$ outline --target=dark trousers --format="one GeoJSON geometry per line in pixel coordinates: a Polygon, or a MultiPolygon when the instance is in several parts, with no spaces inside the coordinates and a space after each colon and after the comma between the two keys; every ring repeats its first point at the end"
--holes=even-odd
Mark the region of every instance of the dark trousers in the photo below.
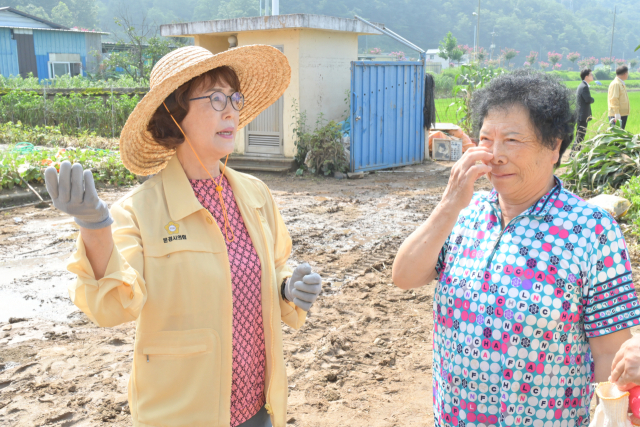
{"type": "MultiPolygon", "coordinates": [[[[626,126],[628,116],[621,116],[621,128],[625,130],[626,126]]],[[[615,124],[615,119],[614,115],[612,118],[610,115],[609,120],[612,125],[615,124]]]]}
{"type": "Polygon", "coordinates": [[[584,121],[578,120],[578,124],[577,129],[576,138],[572,146],[571,152],[571,156],[578,152],[582,150],[582,143],[584,139],[586,131],[588,121],[586,120],[584,121]]]}
{"type": "Polygon", "coordinates": [[[577,145],[581,144],[584,139],[588,122],[587,120],[582,121],[578,119],[578,125],[577,129],[576,142],[577,145]]]}
{"type": "Polygon", "coordinates": [[[239,427],[272,427],[271,419],[266,409],[263,406],[258,413],[248,420],[238,426],[239,427]]]}

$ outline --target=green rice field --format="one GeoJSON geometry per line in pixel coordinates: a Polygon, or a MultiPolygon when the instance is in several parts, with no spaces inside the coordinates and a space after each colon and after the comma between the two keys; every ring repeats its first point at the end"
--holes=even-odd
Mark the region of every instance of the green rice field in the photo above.
{"type": "MultiPolygon", "coordinates": [[[[596,88],[603,90],[607,90],[611,80],[600,80],[601,86],[597,85],[593,82],[590,85],[591,89],[596,88]]],[[[624,83],[630,88],[640,88],[640,80],[628,80],[624,83]]],[[[565,81],[564,84],[569,88],[576,89],[582,81],[565,81]]]]}
{"type": "MultiPolygon", "coordinates": [[[[589,133],[597,128],[598,126],[607,122],[607,92],[598,92],[592,91],[595,102],[592,106],[592,111],[594,120],[589,123],[587,138],[589,138],[589,133]]],[[[629,92],[629,97],[631,109],[627,124],[626,129],[636,134],[640,134],[640,92],[629,92]]],[[[436,118],[437,122],[452,123],[457,123],[455,107],[446,108],[453,102],[452,98],[436,99],[436,118]]]]}

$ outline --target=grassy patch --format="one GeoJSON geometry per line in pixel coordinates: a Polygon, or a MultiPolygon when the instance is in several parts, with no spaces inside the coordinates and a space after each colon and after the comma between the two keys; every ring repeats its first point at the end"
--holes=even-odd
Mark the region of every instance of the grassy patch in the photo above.
{"type": "MultiPolygon", "coordinates": [[[[600,124],[607,122],[607,93],[603,92],[592,92],[595,101],[592,105],[592,110],[594,121],[590,122],[588,128],[587,138],[592,137],[591,132],[594,132],[600,124]]],[[[631,109],[628,119],[626,129],[635,134],[640,134],[640,92],[629,92],[629,97],[631,109]]],[[[437,122],[444,123],[457,123],[458,120],[455,107],[446,108],[453,102],[453,98],[444,98],[442,99],[436,99],[436,109],[437,113],[436,118],[437,122]]]]}
{"type": "MultiPolygon", "coordinates": [[[[640,92],[628,92],[631,110],[628,119],[626,129],[632,133],[636,134],[640,134],[640,92]]],[[[607,93],[592,93],[592,97],[596,100],[592,106],[592,112],[594,121],[598,122],[599,121],[606,122],[608,113],[607,97],[607,93]]],[[[590,122],[588,127],[592,127],[590,122]]]]}
{"type": "MultiPolygon", "coordinates": [[[[596,85],[593,81],[590,85],[590,89],[602,90],[607,91],[608,87],[612,80],[600,80],[602,86],[596,85]]],[[[630,88],[640,88],[640,80],[628,80],[624,83],[630,88]]],[[[577,89],[581,82],[582,81],[565,81],[562,83],[569,88],[577,89]]]]}

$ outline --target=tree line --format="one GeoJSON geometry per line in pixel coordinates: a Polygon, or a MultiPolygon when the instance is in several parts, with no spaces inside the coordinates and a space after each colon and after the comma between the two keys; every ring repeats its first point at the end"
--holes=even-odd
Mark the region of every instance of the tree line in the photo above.
{"type": "MultiPolygon", "coordinates": [[[[618,58],[635,57],[634,49],[640,39],[640,10],[636,0],[592,0],[588,2],[561,0],[481,0],[479,43],[492,58],[508,47],[522,53],[522,58],[516,57],[513,62],[518,66],[523,66],[525,54],[534,50],[544,56],[553,50],[565,55],[576,50],[584,56],[604,57],[610,55],[612,12],[617,5],[616,27],[612,55],[618,58]],[[491,44],[496,45],[492,53],[491,44]]],[[[280,0],[280,14],[309,13],[345,17],[352,17],[357,14],[376,22],[381,22],[425,49],[436,47],[450,30],[461,45],[473,46],[477,18],[471,14],[477,10],[478,2],[474,0],[341,0],[324,1],[310,0],[280,0]]],[[[260,15],[260,0],[127,0],[0,0],[0,6],[12,6],[66,25],[113,32],[121,30],[114,22],[114,18],[125,8],[132,17],[139,17],[137,26],[155,26],[166,23],[254,16],[260,15]]],[[[362,48],[382,47],[386,51],[397,49],[399,45],[385,37],[368,35],[361,43],[362,48]]]]}

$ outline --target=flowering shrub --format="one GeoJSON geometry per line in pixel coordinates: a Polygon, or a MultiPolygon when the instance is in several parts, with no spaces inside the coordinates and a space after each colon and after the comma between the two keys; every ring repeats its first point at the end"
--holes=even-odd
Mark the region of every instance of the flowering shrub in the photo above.
{"type": "Polygon", "coordinates": [[[489,68],[495,68],[499,65],[499,61],[497,60],[490,60],[486,61],[486,63],[489,68]]]}
{"type": "Polygon", "coordinates": [[[389,57],[390,56],[396,57],[394,58],[399,61],[403,61],[407,59],[404,52],[402,51],[396,51],[398,52],[393,52],[389,53],[389,57]]]}
{"type": "Polygon", "coordinates": [[[458,45],[457,47],[465,53],[463,54],[468,54],[473,53],[474,49],[475,48],[470,47],[467,45],[458,45]]]}
{"type": "Polygon", "coordinates": [[[600,59],[600,62],[606,67],[610,70],[611,69],[611,65],[614,63],[615,59],[615,57],[605,57],[600,59]]]}
{"type": "Polygon", "coordinates": [[[567,54],[566,58],[573,63],[575,63],[580,57],[581,56],[580,53],[576,52],[572,52],[568,54],[567,54]]]}
{"type": "Polygon", "coordinates": [[[501,50],[501,54],[503,58],[507,61],[507,65],[510,66],[510,63],[511,59],[515,58],[520,52],[515,50],[515,49],[510,48],[506,48],[501,50]]]}
{"type": "Polygon", "coordinates": [[[531,51],[529,55],[526,56],[526,59],[525,64],[528,64],[528,66],[533,66],[533,65],[537,60],[538,56],[538,52],[532,51],[531,51]]]}
{"type": "Polygon", "coordinates": [[[370,49],[370,54],[375,54],[377,55],[382,53],[381,49],[376,47],[377,48],[370,49]]]}
{"type": "Polygon", "coordinates": [[[562,60],[563,56],[563,55],[554,51],[555,52],[548,52],[548,59],[551,64],[555,67],[556,63],[560,62],[562,60]]]}
{"type": "Polygon", "coordinates": [[[485,49],[481,47],[480,47],[476,53],[476,59],[481,62],[486,59],[487,55],[487,53],[485,49]]]}
{"type": "Polygon", "coordinates": [[[583,59],[583,60],[578,61],[578,65],[580,69],[587,69],[585,68],[593,69],[596,64],[598,63],[598,59],[592,56],[593,57],[583,59]]]}
{"type": "Polygon", "coordinates": [[[627,61],[624,59],[616,59],[615,62],[618,67],[625,65],[627,61]]]}
{"type": "Polygon", "coordinates": [[[542,70],[546,70],[549,66],[550,64],[546,62],[542,61],[538,62],[539,66],[542,70]]]}
{"type": "Polygon", "coordinates": [[[558,63],[557,63],[553,65],[553,67],[555,70],[559,70],[562,66],[562,64],[558,63]]]}
{"type": "Polygon", "coordinates": [[[568,54],[567,54],[566,58],[573,64],[577,63],[576,62],[580,57],[581,56],[580,53],[576,52],[572,52],[568,54]]]}

